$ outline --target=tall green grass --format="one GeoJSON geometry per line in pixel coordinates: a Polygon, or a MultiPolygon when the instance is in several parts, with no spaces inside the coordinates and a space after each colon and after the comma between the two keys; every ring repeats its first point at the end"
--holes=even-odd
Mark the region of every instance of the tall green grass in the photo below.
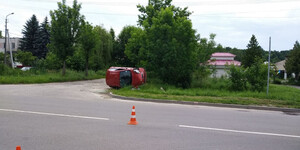
{"type": "Polygon", "coordinates": [[[20,84],[39,83],[60,82],[72,81],[83,80],[89,80],[94,79],[105,78],[105,71],[99,70],[101,71],[94,72],[96,71],[89,71],[89,75],[90,76],[86,77],[84,72],[80,72],[71,70],[67,70],[65,76],[62,76],[62,75],[61,71],[43,70],[32,69],[27,71],[22,71],[19,69],[11,69],[6,67],[2,67],[2,70],[0,67],[0,83],[3,84],[20,84]]]}
{"type": "Polygon", "coordinates": [[[179,100],[184,101],[190,101],[203,102],[216,103],[233,104],[248,105],[271,106],[279,107],[296,108],[300,108],[300,90],[295,88],[282,85],[278,85],[270,84],[269,95],[266,94],[266,92],[244,91],[234,92],[236,91],[231,91],[226,88],[228,82],[224,79],[207,79],[206,84],[204,84],[200,87],[193,87],[189,89],[185,89],[177,88],[173,86],[167,85],[160,83],[155,83],[151,82],[144,85],[140,86],[140,90],[132,90],[131,87],[127,87],[117,90],[112,90],[115,94],[132,97],[159,99],[179,100]]]}

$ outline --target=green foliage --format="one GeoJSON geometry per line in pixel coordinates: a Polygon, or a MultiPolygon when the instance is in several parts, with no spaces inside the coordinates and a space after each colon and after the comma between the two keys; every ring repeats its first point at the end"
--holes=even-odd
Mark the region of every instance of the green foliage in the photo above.
{"type": "Polygon", "coordinates": [[[69,56],[66,61],[66,63],[67,67],[68,67],[74,70],[79,71],[83,71],[85,68],[85,64],[86,64],[84,56],[84,52],[82,48],[81,47],[77,47],[76,49],[75,47],[75,51],[73,55],[74,56],[69,56]]]}
{"type": "Polygon", "coordinates": [[[242,60],[242,65],[246,68],[251,66],[255,63],[255,59],[262,59],[263,55],[263,49],[260,47],[258,42],[255,36],[256,35],[252,35],[252,36],[250,40],[242,60]]]}
{"type": "MultiPolygon", "coordinates": [[[[82,80],[87,80],[103,78],[106,76],[102,73],[106,71],[96,71],[98,72],[93,71],[89,71],[89,75],[90,76],[86,77],[84,72],[80,72],[69,70],[66,71],[66,75],[65,76],[61,76],[59,72],[60,71],[44,71],[33,69],[32,69],[28,71],[22,71],[18,69],[12,69],[8,67],[5,67],[6,71],[4,75],[1,74],[0,79],[0,84],[25,84],[40,83],[61,82],[73,81],[82,80]]],[[[0,72],[2,68],[3,64],[0,64],[0,72]]]]}
{"type": "Polygon", "coordinates": [[[60,69],[62,65],[62,61],[55,55],[56,54],[50,51],[47,55],[46,58],[47,59],[42,60],[41,65],[45,65],[45,69],[46,68],[50,70],[56,70],[60,69]]]}
{"type": "MultiPolygon", "coordinates": [[[[285,67],[287,72],[290,73],[295,73],[296,76],[295,77],[296,80],[299,81],[300,65],[300,45],[298,41],[296,41],[292,50],[288,56],[288,59],[286,60],[285,67]]],[[[299,85],[300,83],[300,82],[298,83],[299,85]]]]}
{"type": "Polygon", "coordinates": [[[144,39],[146,38],[145,35],[146,32],[144,31],[140,28],[130,26],[124,29],[123,35],[122,33],[121,35],[122,41],[120,41],[120,47],[122,48],[124,47],[125,48],[125,52],[123,52],[127,55],[121,60],[124,60],[124,65],[130,65],[128,66],[138,67],[140,66],[145,67],[146,65],[146,60],[144,52],[145,52],[145,48],[144,45],[146,44],[144,39]],[[128,42],[127,44],[124,42],[128,42]],[[129,62],[127,61],[128,59],[129,61],[129,62]],[[126,44],[126,49],[125,47],[126,44]]]}
{"type": "Polygon", "coordinates": [[[81,27],[81,34],[79,39],[81,46],[83,50],[83,53],[84,63],[80,63],[83,64],[85,64],[85,75],[88,76],[88,70],[89,60],[92,54],[92,50],[96,47],[97,38],[96,40],[96,32],[93,31],[93,27],[87,22],[85,24],[84,22],[82,26],[81,27]]]}
{"type": "Polygon", "coordinates": [[[230,90],[237,91],[243,91],[247,89],[247,82],[246,78],[245,71],[243,68],[234,66],[235,65],[230,65],[228,73],[230,82],[229,87],[230,90]]]}
{"type": "Polygon", "coordinates": [[[209,60],[212,53],[216,52],[216,43],[214,39],[216,36],[216,34],[212,34],[214,33],[210,34],[210,36],[209,40],[206,38],[201,38],[199,43],[198,44],[197,54],[197,58],[199,62],[200,63],[204,63],[208,60],[209,60]]]}
{"type": "Polygon", "coordinates": [[[19,50],[15,56],[19,62],[20,62],[24,65],[22,66],[32,66],[34,63],[36,59],[36,56],[33,56],[31,52],[25,51],[21,51],[19,50]]]}
{"type": "MultiPolygon", "coordinates": [[[[140,36],[137,36],[136,34],[141,34],[138,32],[143,32],[142,29],[132,26],[125,26],[122,30],[118,36],[113,49],[112,57],[117,65],[124,66],[134,66],[138,64],[133,64],[128,57],[129,54],[131,57],[133,53],[132,51],[130,50],[139,52],[139,49],[134,49],[134,47],[137,47],[141,45],[138,42],[140,36]],[[136,37],[132,37],[133,34],[135,34],[135,36],[136,37]],[[132,40],[132,42],[129,42],[129,40],[132,40]],[[124,53],[128,53],[128,55],[124,55],[126,54],[124,53]],[[125,46],[127,47],[125,50],[125,46]]],[[[136,57],[138,57],[137,55],[136,57]]],[[[133,58],[132,59],[133,61],[133,58]]]]}
{"type": "Polygon", "coordinates": [[[113,43],[113,41],[111,35],[107,30],[100,26],[97,26],[93,28],[96,35],[96,47],[92,55],[92,60],[95,61],[95,65],[91,67],[95,70],[98,70],[104,67],[106,67],[110,66],[112,59],[113,43]]]}
{"type": "Polygon", "coordinates": [[[35,15],[33,15],[26,23],[24,26],[24,29],[22,31],[23,37],[21,41],[20,42],[20,49],[23,51],[31,52],[33,55],[34,56],[38,56],[38,41],[39,23],[35,15]]]}
{"type": "Polygon", "coordinates": [[[264,64],[263,64],[262,60],[256,59],[255,58],[255,63],[250,67],[247,69],[246,74],[247,80],[250,85],[250,89],[253,91],[257,91],[260,92],[264,90],[264,89],[267,85],[267,80],[268,66],[264,64]]]}
{"type": "MultiPolygon", "coordinates": [[[[171,0],[150,0],[150,5],[145,7],[138,4],[138,8],[141,13],[139,16],[139,23],[143,28],[145,32],[136,39],[143,39],[145,43],[140,45],[142,47],[135,47],[139,52],[135,50],[126,48],[126,51],[135,52],[131,54],[139,54],[139,56],[144,56],[146,57],[139,62],[142,64],[146,64],[146,68],[156,74],[157,77],[165,82],[165,83],[185,88],[190,87],[192,79],[192,74],[195,68],[196,62],[196,52],[197,38],[195,35],[196,31],[192,29],[192,24],[190,19],[187,19],[191,13],[187,11],[187,8],[182,9],[171,5],[171,0]]],[[[131,42],[140,41],[137,43],[141,43],[140,40],[128,40],[131,42]]]]}
{"type": "Polygon", "coordinates": [[[66,5],[66,0],[62,0],[62,2],[58,2],[58,9],[53,11],[50,11],[51,21],[51,28],[50,47],[56,55],[63,63],[63,70],[62,74],[65,75],[65,63],[68,57],[73,55],[75,45],[80,35],[79,34],[80,26],[84,19],[84,16],[80,14],[81,4],[78,4],[76,0],[73,1],[73,5],[74,6],[70,7],[66,5]]]}
{"type": "Polygon", "coordinates": [[[37,51],[36,50],[37,55],[36,55],[39,59],[44,58],[45,58],[48,52],[48,50],[47,46],[50,42],[50,28],[49,24],[48,19],[49,18],[45,17],[44,22],[42,22],[39,28],[36,41],[37,51]]]}
{"type": "MultiPolygon", "coordinates": [[[[300,108],[300,90],[295,88],[285,86],[277,85],[270,85],[269,93],[268,97],[264,92],[248,91],[229,91],[223,88],[219,88],[223,85],[222,84],[209,88],[197,88],[183,89],[168,85],[164,85],[164,87],[159,83],[147,83],[147,84],[140,86],[140,90],[131,90],[131,87],[126,88],[122,88],[118,90],[112,90],[113,93],[119,95],[131,97],[135,97],[157,99],[161,99],[183,101],[190,101],[197,102],[216,103],[231,104],[248,105],[253,105],[277,107],[294,108],[300,108]]],[[[218,84],[219,81],[214,79],[207,81],[212,85],[218,84]]]]}
{"type": "Polygon", "coordinates": [[[0,38],[3,38],[1,29],[0,32],[0,38]]]}

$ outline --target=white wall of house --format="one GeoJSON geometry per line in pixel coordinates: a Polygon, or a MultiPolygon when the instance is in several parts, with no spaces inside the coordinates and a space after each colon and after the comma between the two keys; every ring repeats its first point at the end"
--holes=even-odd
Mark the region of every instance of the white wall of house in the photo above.
{"type": "MultiPolygon", "coordinates": [[[[228,77],[228,74],[226,68],[225,70],[225,66],[224,68],[217,68],[215,69],[215,73],[212,73],[211,76],[211,77],[215,78],[213,77],[220,78],[223,76],[224,77],[228,77]]],[[[212,71],[212,69],[210,70],[212,71]]]]}
{"type": "MultiPolygon", "coordinates": [[[[17,51],[18,48],[20,44],[20,38],[10,38],[10,47],[12,51],[17,51]]],[[[4,50],[5,38],[0,38],[0,52],[4,53],[5,49],[4,50]]],[[[8,45],[7,46],[7,52],[9,52],[8,45]]]]}

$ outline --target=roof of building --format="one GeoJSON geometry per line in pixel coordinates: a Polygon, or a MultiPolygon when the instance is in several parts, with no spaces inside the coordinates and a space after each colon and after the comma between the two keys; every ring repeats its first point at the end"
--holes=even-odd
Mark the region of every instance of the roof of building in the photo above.
{"type": "Polygon", "coordinates": [[[230,65],[232,64],[236,66],[240,66],[241,64],[241,62],[233,60],[208,60],[208,64],[211,65],[221,66],[230,65]]]}
{"type": "Polygon", "coordinates": [[[221,52],[218,52],[214,53],[210,56],[213,57],[235,57],[236,55],[229,53],[221,52]]]}
{"type": "Polygon", "coordinates": [[[285,60],[275,63],[277,70],[285,70],[285,67],[284,67],[286,60],[285,60]]]}

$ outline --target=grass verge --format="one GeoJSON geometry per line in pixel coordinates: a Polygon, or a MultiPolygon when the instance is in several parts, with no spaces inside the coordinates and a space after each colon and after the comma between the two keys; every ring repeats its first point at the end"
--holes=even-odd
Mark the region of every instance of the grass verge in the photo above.
{"type": "Polygon", "coordinates": [[[0,84],[22,84],[41,83],[60,82],[72,81],[85,80],[97,79],[101,78],[105,78],[105,71],[96,71],[98,72],[93,71],[89,71],[89,75],[87,78],[84,73],[85,72],[79,72],[71,70],[67,70],[65,76],[61,76],[61,71],[47,71],[33,70],[22,72],[24,71],[17,70],[15,71],[12,72],[14,73],[2,75],[0,77],[0,84]]]}
{"type": "Polygon", "coordinates": [[[300,90],[295,88],[281,85],[270,85],[269,95],[267,96],[265,92],[255,92],[249,91],[237,92],[227,91],[229,90],[211,89],[199,88],[183,89],[177,88],[170,86],[162,86],[158,84],[148,83],[140,87],[140,90],[131,90],[131,87],[126,87],[118,90],[112,89],[113,93],[118,95],[130,97],[160,99],[170,100],[187,101],[203,102],[214,103],[233,104],[246,105],[267,106],[271,107],[294,108],[300,108],[300,90]]]}

